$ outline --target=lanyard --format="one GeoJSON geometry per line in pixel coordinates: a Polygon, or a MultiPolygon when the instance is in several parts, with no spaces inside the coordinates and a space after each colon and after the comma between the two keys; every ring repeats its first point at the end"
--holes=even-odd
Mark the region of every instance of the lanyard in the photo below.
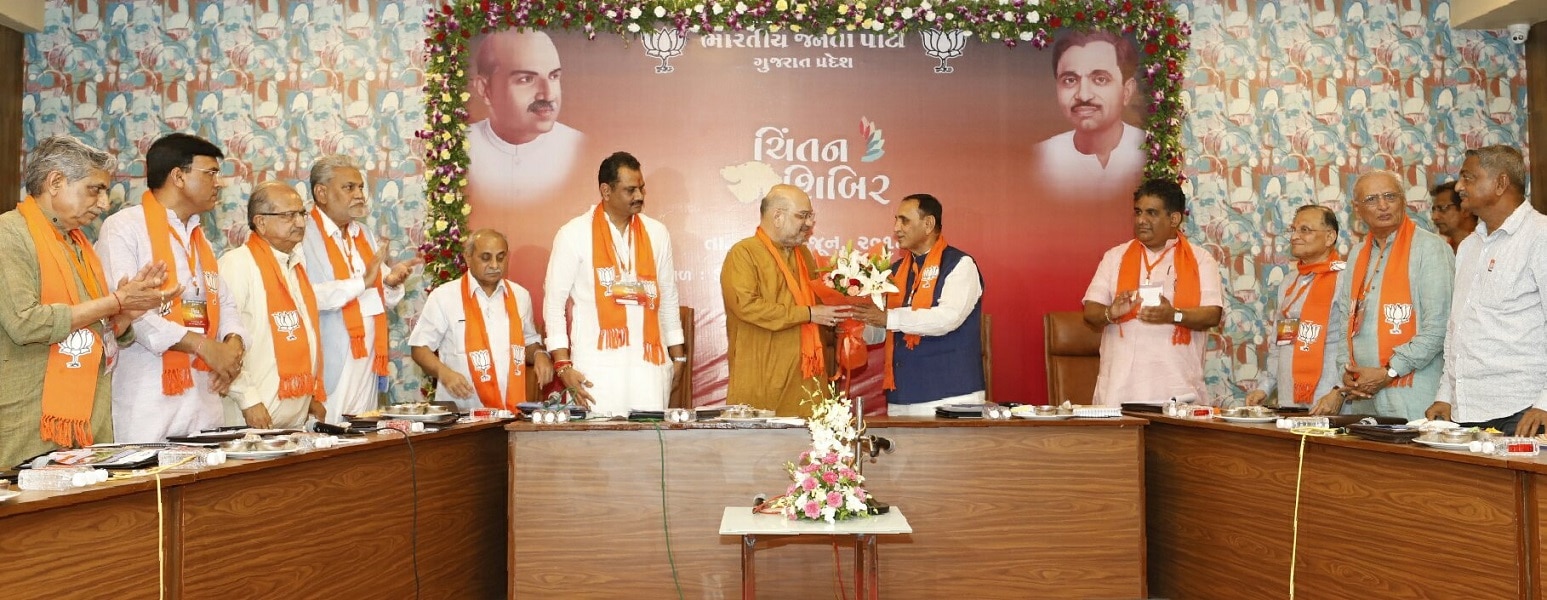
{"type": "Polygon", "coordinates": [[[1321,274],[1311,273],[1310,278],[1304,280],[1304,285],[1301,285],[1302,277],[1297,277],[1286,294],[1286,303],[1281,307],[1280,314],[1281,319],[1287,319],[1290,311],[1310,289],[1316,279],[1321,274]]]}
{"type": "Polygon", "coordinates": [[[1148,284],[1152,279],[1152,270],[1161,263],[1165,258],[1176,246],[1173,245],[1160,253],[1153,263],[1148,258],[1148,253],[1147,249],[1141,253],[1141,258],[1143,262],[1145,270],[1145,278],[1144,283],[1148,284]]]}
{"type": "Polygon", "coordinates": [[[189,241],[185,242],[180,233],[173,227],[167,227],[172,237],[178,242],[178,247],[184,251],[185,258],[189,267],[193,298],[204,298],[202,267],[198,258],[198,254],[194,251],[193,245],[201,236],[201,230],[195,227],[189,237],[189,241]]]}
{"type": "Polygon", "coordinates": [[[629,260],[625,263],[617,249],[615,230],[609,220],[608,226],[610,235],[607,241],[607,251],[614,265],[618,266],[620,272],[620,279],[624,279],[621,275],[633,273],[632,269],[634,256],[633,249],[633,222],[631,217],[629,225],[625,227],[623,234],[628,251],[627,255],[629,260]]]}

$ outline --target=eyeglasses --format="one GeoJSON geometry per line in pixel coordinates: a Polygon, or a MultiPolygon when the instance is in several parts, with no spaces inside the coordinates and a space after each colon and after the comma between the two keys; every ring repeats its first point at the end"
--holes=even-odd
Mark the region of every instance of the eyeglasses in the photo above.
{"type": "Polygon", "coordinates": [[[212,177],[216,178],[220,177],[220,171],[218,168],[212,169],[204,169],[189,167],[187,171],[202,172],[208,174],[212,177]]]}
{"type": "Polygon", "coordinates": [[[270,216],[293,220],[303,218],[307,215],[307,211],[303,210],[298,210],[296,211],[277,212],[269,213],[258,213],[253,216],[270,216]]]}
{"type": "Polygon", "coordinates": [[[1361,205],[1367,207],[1375,206],[1377,202],[1382,202],[1386,204],[1394,204],[1404,199],[1403,195],[1397,192],[1386,192],[1379,194],[1371,194],[1355,201],[1361,205]]]}
{"type": "Polygon", "coordinates": [[[808,210],[797,213],[787,213],[789,214],[798,220],[803,221],[808,221],[812,220],[816,217],[816,213],[811,210],[808,210]]]}
{"type": "Polygon", "coordinates": [[[1300,228],[1291,228],[1285,231],[1285,236],[1291,236],[1298,235],[1302,237],[1309,236],[1314,233],[1326,231],[1331,231],[1330,229],[1320,228],[1298,227],[1300,228]]]}
{"type": "Polygon", "coordinates": [[[1431,205],[1431,212],[1438,213],[1444,213],[1457,208],[1457,204],[1446,204],[1436,203],[1431,205]]]}

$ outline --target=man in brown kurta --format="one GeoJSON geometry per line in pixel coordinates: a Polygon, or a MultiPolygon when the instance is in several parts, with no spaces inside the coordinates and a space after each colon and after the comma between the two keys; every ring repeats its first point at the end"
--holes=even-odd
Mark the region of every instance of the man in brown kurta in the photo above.
{"type": "Polygon", "coordinates": [[[760,204],[761,219],[758,235],[742,240],[731,248],[722,267],[721,282],[726,312],[730,377],[727,403],[775,410],[779,416],[808,416],[809,408],[800,404],[815,384],[813,377],[826,379],[833,369],[831,326],[849,316],[849,307],[823,306],[808,299],[797,299],[797,294],[811,298],[804,282],[811,282],[815,261],[806,243],[816,222],[809,196],[798,188],[784,184],[772,187],[760,204]],[[803,356],[802,335],[821,342],[813,365],[803,356]],[[818,327],[813,336],[808,327],[818,327]]]}

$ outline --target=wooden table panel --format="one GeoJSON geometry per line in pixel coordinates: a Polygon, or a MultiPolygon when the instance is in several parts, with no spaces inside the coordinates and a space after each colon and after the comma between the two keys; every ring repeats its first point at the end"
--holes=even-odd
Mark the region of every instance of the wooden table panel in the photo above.
{"type": "MultiPolygon", "coordinates": [[[[1374,442],[1311,439],[1306,445],[1299,517],[1296,593],[1306,598],[1528,598],[1521,560],[1525,526],[1516,487],[1525,479],[1503,461],[1470,457],[1463,461],[1404,448],[1393,452],[1374,442]]],[[[1288,596],[1295,483],[1300,443],[1297,437],[1246,426],[1208,426],[1158,417],[1146,431],[1150,580],[1153,595],[1193,599],[1288,596]]]]}
{"type": "MultiPolygon", "coordinates": [[[[0,521],[0,557],[4,557],[6,575],[0,578],[0,597],[9,600],[54,600],[67,597],[111,597],[117,599],[158,599],[157,514],[156,493],[152,490],[64,508],[20,514],[0,521]]],[[[176,490],[168,489],[163,492],[170,497],[176,490]]]]}

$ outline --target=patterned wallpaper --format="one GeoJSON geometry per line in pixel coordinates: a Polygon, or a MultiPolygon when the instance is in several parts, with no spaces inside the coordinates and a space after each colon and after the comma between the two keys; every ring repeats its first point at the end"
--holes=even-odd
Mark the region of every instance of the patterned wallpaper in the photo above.
{"type": "MultiPolygon", "coordinates": [[[[1360,170],[1375,167],[1392,169],[1406,179],[1413,216],[1428,226],[1426,187],[1451,177],[1466,147],[1490,143],[1522,144],[1525,96],[1522,50],[1495,33],[1451,30],[1446,0],[1183,0],[1175,6],[1195,26],[1187,96],[1192,113],[1184,127],[1192,201],[1189,231],[1225,265],[1228,297],[1224,329],[1211,340],[1206,372],[1215,395],[1241,395],[1261,371],[1266,350],[1265,301],[1288,271],[1287,243],[1279,238],[1297,205],[1318,201],[1349,217],[1345,193],[1360,170]]],[[[412,135],[422,122],[422,17],[432,3],[420,1],[48,0],[45,31],[27,36],[23,134],[27,148],[48,134],[69,133],[118,155],[121,175],[112,192],[115,204],[138,197],[144,186],[143,151],[159,134],[186,130],[211,138],[227,151],[230,182],[208,232],[218,251],[244,240],[246,192],[261,180],[276,178],[301,186],[311,161],[324,152],[346,152],[364,163],[375,201],[370,225],[400,253],[423,242],[424,201],[419,142],[412,135]]],[[[419,388],[419,372],[407,358],[406,331],[424,295],[414,289],[394,316],[395,389],[401,396],[419,388]]]]}

